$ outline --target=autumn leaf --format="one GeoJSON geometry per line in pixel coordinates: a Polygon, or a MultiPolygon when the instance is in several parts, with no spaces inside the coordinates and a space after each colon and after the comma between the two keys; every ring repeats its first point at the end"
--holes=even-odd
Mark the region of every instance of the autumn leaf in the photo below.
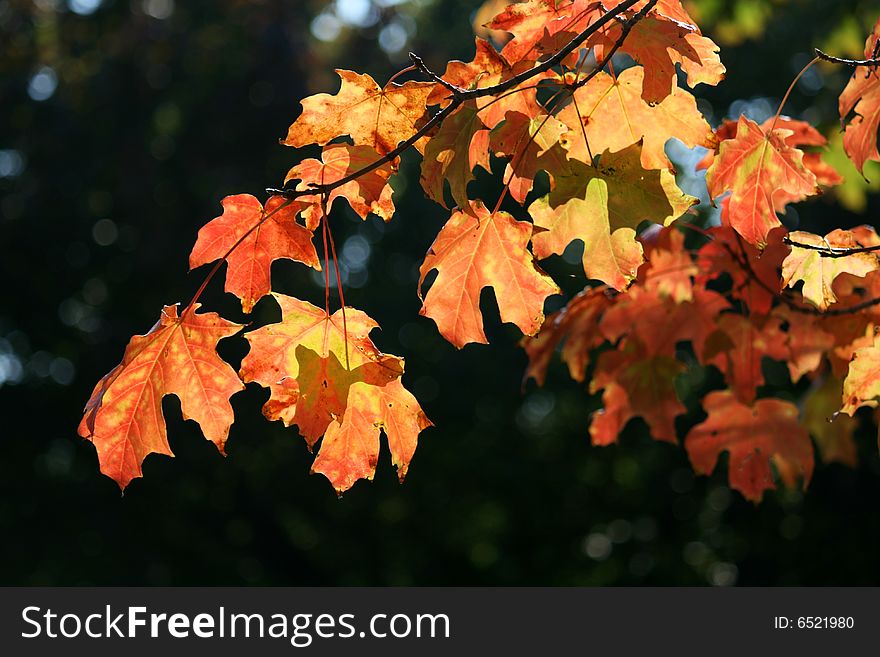
{"type": "MultiPolygon", "coordinates": [[[[729,276],[732,280],[731,296],[746,303],[752,314],[769,315],[777,297],[782,291],[780,271],[784,258],[790,253],[790,247],[782,241],[786,232],[783,227],[774,228],[768,235],[767,243],[762,251],[747,242],[729,225],[724,224],[710,229],[709,234],[710,239],[697,253],[697,266],[700,271],[696,278],[698,284],[703,285],[722,276],[729,276]]],[[[722,218],[726,216],[725,209],[728,199],[722,200],[722,218]]]]}
{"type": "MultiPolygon", "coordinates": [[[[493,86],[512,78],[521,67],[514,68],[501,56],[492,44],[481,38],[475,38],[475,56],[471,62],[451,61],[441,78],[460,89],[471,90],[493,86]]],[[[541,106],[537,101],[537,90],[533,87],[537,82],[550,76],[550,74],[539,75],[500,96],[480,98],[474,100],[481,121],[489,129],[495,128],[504,118],[507,112],[516,112],[529,116],[534,116],[542,112],[541,106]]],[[[450,101],[450,91],[442,85],[437,85],[427,100],[428,105],[446,106],[450,101]]]]}
{"type": "Polygon", "coordinates": [[[637,242],[635,229],[628,227],[613,228],[609,223],[608,206],[608,187],[602,179],[596,178],[589,181],[584,199],[572,198],[557,209],[551,208],[544,197],[528,207],[536,227],[547,229],[535,234],[533,240],[535,256],[540,259],[546,258],[553,254],[561,255],[571,241],[581,240],[584,245],[582,262],[587,278],[600,280],[618,290],[624,290],[634,278],[643,260],[642,246],[637,242]]]}
{"type": "Polygon", "coordinates": [[[675,417],[686,412],[675,391],[674,379],[685,370],[684,365],[672,357],[647,355],[634,341],[629,341],[625,350],[604,351],[599,357],[594,375],[590,383],[591,394],[603,389],[602,401],[603,408],[593,414],[589,430],[593,445],[608,445],[616,442],[618,436],[630,419],[634,417],[642,417],[648,425],[653,439],[675,443],[677,439],[674,422],[675,417]]]}
{"type": "Polygon", "coordinates": [[[341,309],[329,316],[326,311],[307,302],[277,293],[272,293],[281,308],[282,320],[247,333],[250,350],[242,362],[240,373],[245,382],[256,382],[270,389],[271,394],[262,411],[269,420],[282,420],[285,426],[296,425],[311,448],[324,433],[331,422],[345,413],[350,387],[362,381],[372,386],[381,386],[399,377],[403,370],[403,359],[381,353],[369,338],[369,333],[379,325],[363,312],[351,308],[341,309]]]}
{"type": "Polygon", "coordinates": [[[671,138],[676,138],[689,147],[701,146],[712,149],[716,141],[711,128],[697,108],[695,98],[688,92],[677,87],[661,102],[651,105],[642,100],[643,67],[632,67],[622,72],[617,78],[602,72],[574,93],[574,103],[567,106],[558,114],[558,118],[569,126],[570,130],[565,136],[571,157],[590,164],[591,159],[584,138],[585,133],[590,152],[597,153],[607,150],[616,152],[643,140],[641,162],[645,169],[672,168],[664,150],[665,144],[671,138]]]}
{"type": "Polygon", "coordinates": [[[781,224],[776,212],[782,212],[788,203],[798,201],[819,192],[815,175],[804,166],[802,151],[787,144],[786,139],[791,132],[778,127],[765,133],[757,123],[741,115],[735,137],[721,142],[718,155],[707,172],[707,185],[712,199],[731,191],[728,209],[729,224],[748,242],[761,247],[766,243],[769,232],[781,224]]]}
{"type": "Polygon", "coordinates": [[[833,285],[838,276],[845,274],[862,277],[873,271],[880,269],[880,260],[875,252],[865,252],[839,257],[828,257],[823,251],[831,252],[836,249],[850,249],[862,247],[880,246],[880,239],[872,227],[863,226],[850,230],[835,229],[824,237],[801,231],[790,232],[789,237],[792,244],[791,252],[783,262],[782,273],[784,285],[791,287],[803,280],[802,294],[805,300],[823,311],[838,300],[833,285]]]}
{"type": "Polygon", "coordinates": [[[817,371],[822,365],[825,356],[836,344],[835,336],[824,329],[824,318],[797,312],[788,306],[783,305],[775,308],[772,312],[783,320],[786,326],[786,346],[788,350],[788,356],[787,365],[792,382],[798,382],[802,377],[817,371]]]}
{"type": "Polygon", "coordinates": [[[831,366],[832,372],[835,376],[842,378],[847,374],[856,351],[863,348],[872,346],[875,338],[875,318],[866,313],[852,313],[840,315],[828,315],[821,317],[821,324],[824,331],[834,336],[835,340],[833,347],[826,355],[831,366]]]}
{"type": "MultiPolygon", "coordinates": [[[[323,93],[311,96],[302,101],[303,112],[289,128],[287,136],[281,143],[289,146],[302,147],[311,144],[324,145],[336,137],[350,136],[355,145],[368,146],[384,155],[415,134],[427,120],[426,100],[436,84],[410,81],[400,85],[392,82],[381,89],[371,76],[337,68],[337,73],[341,79],[341,89],[334,95],[323,93]]],[[[422,152],[427,139],[422,137],[414,146],[422,152]]]]}
{"type": "Polygon", "coordinates": [[[699,201],[683,193],[675,184],[674,176],[668,170],[644,170],[640,162],[641,144],[634,144],[617,153],[605,152],[598,159],[596,166],[589,166],[579,161],[549,156],[553,152],[562,150],[558,145],[537,159],[537,166],[547,169],[553,179],[553,191],[529,205],[529,212],[538,228],[544,228],[547,232],[536,232],[533,241],[536,256],[540,258],[562,253],[571,241],[579,238],[584,244],[583,265],[588,277],[604,281],[616,289],[624,289],[633,280],[642,261],[642,247],[635,239],[635,229],[645,221],[669,223],[699,201]]]}
{"type": "MultiPolygon", "coordinates": [[[[852,76],[839,98],[839,113],[842,125],[846,125],[843,141],[845,151],[861,174],[867,161],[880,161],[880,154],[877,149],[878,129],[880,125],[880,74],[876,66],[854,68],[852,76]]],[[[877,42],[880,38],[880,20],[879,18],[866,42],[864,51],[866,60],[876,57],[877,42]]]]}
{"type": "Polygon", "coordinates": [[[134,479],[142,476],[141,462],[151,453],[173,456],[167,438],[162,406],[163,396],[173,394],[179,398],[184,419],[193,419],[199,424],[206,438],[214,443],[222,454],[233,419],[233,412],[229,398],[244,388],[234,370],[217,355],[216,346],[219,340],[236,334],[242,326],[225,320],[215,313],[197,313],[197,304],[178,317],[177,305],[164,307],[159,321],[147,334],[133,337],[126,348],[122,362],[97,384],[85,408],[85,415],[78,428],[79,435],[92,441],[97,450],[101,472],[110,477],[123,489],[134,479]]]}
{"type": "Polygon", "coordinates": [[[564,160],[564,152],[553,148],[567,130],[566,126],[555,118],[542,114],[530,117],[519,112],[511,112],[507,114],[503,123],[490,134],[490,147],[498,157],[508,157],[503,179],[507,182],[511,196],[520,204],[524,203],[538,172],[548,165],[555,170],[565,165],[561,162],[555,162],[551,159],[553,153],[564,160]]]}
{"type": "Polygon", "coordinates": [[[433,243],[420,269],[419,293],[428,273],[436,268],[438,276],[423,299],[421,314],[434,320],[444,338],[459,348],[470,342],[487,343],[483,328],[479,304],[481,291],[486,287],[493,287],[502,322],[515,323],[525,335],[534,335],[544,321],[543,304],[548,296],[559,293],[559,289],[549,276],[536,267],[527,246],[533,229],[529,223],[517,221],[506,212],[491,213],[479,200],[470,203],[471,214],[455,211],[433,243]]]}
{"type": "Polygon", "coordinates": [[[462,105],[446,119],[441,127],[428,143],[425,151],[421,172],[421,184],[429,198],[447,207],[444,196],[445,184],[448,180],[451,194],[460,209],[470,211],[470,204],[467,188],[468,183],[474,179],[473,170],[479,165],[489,172],[490,168],[488,149],[489,141],[489,131],[480,119],[476,105],[471,101],[462,105]]]}
{"type": "Polygon", "coordinates": [[[277,259],[288,259],[304,263],[317,270],[321,268],[312,240],[312,232],[298,223],[295,217],[302,207],[300,202],[286,200],[279,196],[270,197],[264,209],[259,200],[250,195],[240,194],[222,199],[223,214],[207,224],[199,231],[197,241],[190,255],[190,270],[225,257],[227,262],[225,290],[239,297],[244,313],[250,313],[257,301],[271,291],[271,263],[277,259]]]}
{"type": "MultiPolygon", "coordinates": [[[[719,47],[710,39],[702,35],[696,25],[669,18],[657,12],[652,12],[632,26],[630,33],[619,50],[628,54],[646,70],[641,98],[648,103],[658,103],[674,92],[676,85],[676,64],[686,73],[687,84],[692,88],[701,83],[715,86],[724,79],[726,71],[718,55],[719,47]]],[[[606,57],[605,53],[620,38],[622,27],[614,23],[612,28],[606,31],[600,48],[595,49],[597,58],[603,62],[606,57]]]]}
{"type": "Polygon", "coordinates": [[[857,409],[864,406],[877,409],[880,396],[880,346],[880,341],[875,336],[870,343],[855,350],[850,363],[848,372],[844,380],[841,412],[853,416],[857,409]]]}
{"type": "Polygon", "coordinates": [[[380,387],[358,381],[350,386],[347,406],[342,417],[331,422],[321,443],[321,447],[312,467],[312,472],[324,474],[339,494],[348,489],[361,477],[372,481],[378,460],[380,431],[386,435],[393,462],[396,467],[399,480],[403,482],[416,447],[419,433],[432,424],[420,407],[416,399],[403,386],[398,378],[380,387]]]}
{"type": "Polygon", "coordinates": [[[707,476],[712,473],[722,452],[729,452],[728,476],[731,487],[739,491],[748,499],[755,502],[760,501],[764,491],[775,489],[770,463],[774,464],[784,484],[789,487],[795,487],[799,476],[805,489],[811,478],[814,466],[813,448],[806,430],[799,424],[797,406],[779,399],[759,399],[751,406],[741,403],[731,391],[716,391],[708,394],[702,402],[709,418],[692,428],[685,439],[685,446],[694,470],[707,476]]]}
{"type": "Polygon", "coordinates": [[[726,312],[717,319],[717,331],[707,339],[703,352],[696,353],[703,363],[715,365],[724,375],[729,387],[741,402],[748,404],[754,401],[758,387],[764,384],[762,361],[765,357],[785,362],[789,355],[785,334],[781,328],[781,320],[777,317],[771,316],[767,318],[750,317],[726,312]]]}
{"type": "Polygon", "coordinates": [[[598,327],[602,313],[610,307],[612,302],[605,288],[588,288],[579,293],[562,309],[547,318],[536,336],[524,338],[522,343],[529,359],[526,377],[534,378],[539,386],[544,384],[549,362],[559,344],[563,342],[562,353],[562,360],[566,362],[572,379],[582,382],[584,380],[591,350],[603,343],[605,339],[598,327]]]}
{"type": "Polygon", "coordinates": [[[675,177],[669,170],[645,170],[641,164],[642,145],[640,141],[617,152],[606,151],[599,154],[594,167],[575,159],[568,159],[562,146],[557,144],[543,153],[537,160],[537,167],[547,171],[553,182],[552,189],[545,203],[554,209],[572,198],[584,198],[589,182],[596,177],[604,180],[608,189],[608,206],[609,220],[612,226],[637,228],[644,220],[665,225],[680,217],[700,200],[683,192],[676,186],[675,177]]]}
{"type": "Polygon", "coordinates": [[[685,239],[683,233],[674,227],[661,228],[655,225],[656,230],[652,232],[652,238],[649,243],[646,235],[639,236],[646,251],[646,265],[639,271],[639,283],[648,291],[655,291],[661,297],[670,298],[676,303],[692,302],[694,297],[693,279],[699,272],[690,251],[685,248],[685,239]]]}
{"type": "Polygon", "coordinates": [[[815,440],[822,460],[827,463],[837,462],[856,468],[858,459],[857,449],[853,436],[858,424],[856,419],[838,412],[841,404],[842,392],[842,380],[832,376],[826,376],[812,385],[803,402],[803,423],[815,440]]]}
{"type": "Polygon", "coordinates": [[[570,41],[574,34],[579,32],[599,14],[600,9],[595,0],[574,0],[570,2],[557,2],[557,0],[527,0],[521,3],[511,3],[487,24],[487,28],[507,32],[513,35],[513,39],[507,43],[502,52],[505,59],[512,64],[523,62],[529,63],[538,60],[544,53],[559,49],[570,41]]]}
{"type": "Polygon", "coordinates": [[[657,287],[653,290],[634,285],[626,294],[619,297],[614,305],[605,312],[600,323],[601,332],[610,342],[616,342],[625,336],[635,337],[649,355],[674,356],[678,342],[691,342],[697,354],[703,353],[707,339],[717,330],[716,322],[719,314],[730,307],[729,302],[721,295],[711,290],[700,288],[694,290],[693,301],[678,303],[671,297],[663,295],[657,287]]]}
{"type": "MultiPolygon", "coordinates": [[[[761,130],[767,133],[775,126],[781,129],[787,130],[791,133],[783,138],[785,143],[789,146],[803,150],[807,147],[816,147],[822,149],[828,144],[828,140],[814,127],[806,121],[794,119],[785,116],[767,118],[761,125],[761,130]]],[[[822,159],[822,152],[812,151],[804,151],[803,160],[804,166],[816,176],[817,183],[822,186],[831,187],[843,183],[844,179],[833,166],[822,159]]],[[[739,122],[725,119],[714,132],[719,142],[735,138],[739,122]]],[[[716,156],[716,151],[709,151],[696,165],[697,170],[709,169],[716,156]]]]}
{"type": "MultiPolygon", "coordinates": [[[[304,160],[289,170],[284,182],[299,180],[295,190],[308,190],[312,184],[333,184],[371,164],[379,158],[376,151],[366,146],[353,146],[346,144],[332,144],[323,149],[321,160],[313,159],[304,160]]],[[[353,210],[364,220],[371,212],[387,222],[391,219],[395,210],[392,198],[392,189],[388,183],[390,176],[397,171],[399,158],[382,165],[330,191],[327,200],[328,212],[336,198],[344,198],[353,210]]],[[[308,228],[314,230],[318,225],[322,216],[320,195],[299,197],[298,201],[309,206],[303,212],[308,228]]]]}
{"type": "MultiPolygon", "coordinates": [[[[549,0],[527,0],[521,3],[511,3],[486,25],[489,29],[511,33],[514,38],[502,49],[502,55],[511,63],[532,63],[547,53],[557,51],[607,12],[617,9],[625,0],[571,0],[567,1],[549,0]]],[[[654,19],[665,22],[674,22],[687,27],[698,36],[699,32],[690,16],[683,8],[679,0],[660,0],[642,21],[654,19]]],[[[619,35],[619,29],[615,31],[616,24],[612,22],[584,44],[589,47],[605,41],[613,42],[619,35]]],[[[630,18],[647,4],[646,0],[633,4],[629,9],[619,14],[620,18],[630,18]]],[[[601,60],[605,53],[600,50],[598,56],[601,60]]]]}

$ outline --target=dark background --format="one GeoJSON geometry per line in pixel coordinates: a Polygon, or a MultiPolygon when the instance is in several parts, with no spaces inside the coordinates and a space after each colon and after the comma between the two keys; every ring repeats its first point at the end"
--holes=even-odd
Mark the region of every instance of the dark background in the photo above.
{"type": "MultiPolygon", "coordinates": [[[[277,184],[302,154],[277,145],[306,94],[337,91],[334,66],[369,72],[381,82],[403,66],[407,49],[418,51],[438,71],[449,58],[471,59],[474,0],[287,2],[125,0],[0,1],[0,442],[0,584],[342,584],[351,585],[460,584],[880,584],[876,547],[880,542],[880,473],[875,428],[867,415],[859,437],[860,467],[819,464],[809,490],[771,493],[756,507],[727,488],[724,467],[709,477],[693,477],[683,449],[651,441],[641,420],[630,422],[617,446],[596,449],[588,444],[587,417],[599,404],[555,365],[545,390],[520,385],[526,360],[513,327],[499,325],[491,293],[483,299],[491,347],[472,345],[459,352],[439,338],[432,321],[418,317],[417,266],[447,215],[418,188],[417,158],[407,157],[396,190],[397,216],[385,227],[374,217],[363,223],[339,206],[332,220],[344,253],[347,301],[380,321],[379,348],[407,357],[406,380],[437,427],[424,433],[405,486],[399,485],[384,449],[374,483],[361,482],[339,500],[323,477],[308,475],[311,457],[295,431],[263,420],[259,408],[268,393],[254,386],[233,398],[236,417],[224,460],[193,424],[181,422],[176,397],[165,400],[170,443],[178,458],[148,457],[144,475],[121,496],[115,482],[99,474],[93,445],[75,436],[82,407],[96,380],[119,361],[128,338],[152,327],[163,304],[189,300],[205,272],[185,273],[198,227],[220,213],[220,198],[277,184]]],[[[878,2],[705,0],[691,4],[708,34],[721,42],[729,79],[719,88],[696,90],[712,123],[743,111],[760,120],[771,113],[816,44],[855,56],[880,10],[878,2]]],[[[870,222],[878,205],[865,184],[850,165],[840,196],[801,205],[785,217],[789,225],[819,230],[870,222]]],[[[836,100],[848,73],[829,66],[813,69],[793,93],[787,113],[817,121],[829,135],[836,132],[836,100]]],[[[272,268],[276,288],[320,304],[323,287],[303,266],[281,261],[272,268]]],[[[241,322],[240,307],[217,280],[203,299],[207,307],[241,322]]],[[[795,398],[776,368],[768,368],[769,392],[795,398]]],[[[497,199],[498,183],[484,175],[472,190],[483,198],[497,199]]],[[[556,274],[571,272],[569,293],[585,282],[560,259],[547,265],[556,274]]],[[[243,339],[225,340],[220,351],[235,363],[244,351],[243,339]]],[[[258,321],[275,321],[273,302],[264,299],[254,313],[258,321]]],[[[700,418],[681,417],[682,430],[700,418]]]]}

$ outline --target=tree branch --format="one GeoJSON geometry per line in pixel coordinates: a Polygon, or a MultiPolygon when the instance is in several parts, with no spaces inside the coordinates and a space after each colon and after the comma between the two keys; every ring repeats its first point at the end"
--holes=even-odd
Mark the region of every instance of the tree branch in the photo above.
{"type": "Polygon", "coordinates": [[[815,52],[820,59],[833,63],[845,65],[853,67],[875,67],[880,65],[880,59],[876,58],[857,60],[838,57],[826,53],[818,48],[814,48],[815,52]]]}
{"type": "Polygon", "coordinates": [[[783,238],[783,242],[793,247],[817,251],[821,257],[834,258],[841,258],[864,253],[868,253],[880,251],[880,245],[852,247],[837,247],[809,244],[798,242],[787,236],[783,238]]]}
{"type": "Polygon", "coordinates": [[[430,70],[421,58],[413,52],[409,52],[409,57],[415,67],[425,75],[451,92],[453,98],[460,96],[467,91],[450,83],[437,74],[430,70]]]}

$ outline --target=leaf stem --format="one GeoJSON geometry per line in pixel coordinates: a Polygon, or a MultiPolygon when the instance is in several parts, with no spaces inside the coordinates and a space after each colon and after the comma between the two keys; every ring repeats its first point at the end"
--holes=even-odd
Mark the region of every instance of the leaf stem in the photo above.
{"type": "Polygon", "coordinates": [[[346,309],[343,284],[338,263],[338,258],[334,240],[329,224],[329,221],[325,219],[326,232],[329,239],[335,274],[337,282],[337,288],[339,295],[343,321],[343,330],[345,346],[346,369],[350,370],[346,309]]]}
{"type": "Polygon", "coordinates": [[[325,311],[328,319],[330,315],[330,294],[329,267],[330,255],[328,247],[328,224],[326,194],[322,194],[321,201],[321,209],[322,213],[321,220],[323,242],[324,258],[325,288],[325,311]]]}
{"type": "Polygon", "coordinates": [[[810,61],[807,65],[803,67],[790,84],[782,100],[774,117],[768,133],[773,131],[781,115],[781,113],[795,86],[802,76],[814,65],[820,60],[819,55],[810,61]]]}

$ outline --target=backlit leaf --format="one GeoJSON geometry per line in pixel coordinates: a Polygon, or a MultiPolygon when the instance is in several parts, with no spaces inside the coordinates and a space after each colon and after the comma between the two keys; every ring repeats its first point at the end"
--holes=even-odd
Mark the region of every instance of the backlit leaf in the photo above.
{"type": "Polygon", "coordinates": [[[545,228],[545,231],[536,233],[533,238],[535,257],[542,259],[554,254],[562,254],[569,243],[579,239],[584,243],[583,260],[584,270],[588,278],[601,280],[617,290],[624,290],[634,278],[643,260],[642,246],[635,240],[636,231],[628,227],[612,227],[609,222],[607,185],[599,177],[589,181],[584,199],[573,198],[557,208],[551,208],[545,197],[532,204],[529,209],[536,227],[545,228]]]}
{"type": "MultiPolygon", "coordinates": [[[[368,75],[337,69],[342,85],[336,95],[321,93],[302,100],[303,112],[290,127],[282,144],[299,148],[311,144],[323,145],[337,137],[350,135],[355,145],[369,146],[383,155],[416,133],[427,120],[426,102],[435,85],[431,83],[410,81],[400,85],[392,83],[382,88],[368,75]]],[[[422,151],[426,140],[424,138],[415,144],[422,151]]]]}
{"type": "Polygon", "coordinates": [[[645,169],[659,169],[672,167],[663,149],[670,138],[676,138],[689,147],[700,146],[711,148],[716,144],[714,134],[697,107],[695,98],[687,91],[674,86],[672,93],[660,102],[652,105],[645,102],[642,97],[644,70],[640,66],[624,70],[617,78],[601,72],[573,94],[576,102],[565,107],[557,117],[571,128],[566,136],[571,157],[589,163],[591,159],[584,143],[583,132],[593,153],[600,153],[606,150],[616,152],[642,140],[641,162],[645,169]]]}
{"type": "Polygon", "coordinates": [[[722,452],[729,452],[728,477],[731,487],[741,492],[747,499],[757,502],[761,500],[764,492],[775,488],[770,463],[774,464],[784,484],[790,487],[796,486],[798,475],[802,480],[803,487],[807,486],[811,478],[814,466],[813,448],[806,430],[799,424],[797,406],[779,399],[759,399],[751,406],[741,403],[730,391],[716,391],[708,394],[702,402],[709,417],[690,431],[685,440],[685,447],[695,471],[707,475],[712,473],[722,452]]]}
{"type": "Polygon", "coordinates": [[[399,377],[403,370],[403,361],[398,357],[381,353],[369,337],[369,333],[379,325],[363,312],[346,307],[344,319],[342,309],[328,316],[325,310],[286,295],[272,293],[281,308],[282,320],[247,333],[250,350],[242,362],[240,373],[245,382],[254,381],[271,390],[271,396],[262,409],[269,420],[282,420],[285,426],[296,425],[310,447],[314,445],[334,419],[342,416],[346,409],[350,387],[359,381],[379,387],[399,377]]]}
{"type": "Polygon", "coordinates": [[[773,228],[781,225],[777,215],[789,203],[801,200],[819,192],[815,175],[804,166],[802,151],[787,144],[785,139],[791,134],[788,130],[777,128],[765,133],[758,124],[741,115],[735,137],[721,142],[718,155],[707,172],[707,185],[712,199],[731,191],[729,203],[729,224],[749,243],[762,247],[766,244],[768,234],[773,228]]]}
{"type": "MultiPolygon", "coordinates": [[[[877,149],[878,131],[880,124],[880,71],[875,67],[860,67],[855,69],[849,82],[839,98],[839,111],[841,122],[846,125],[843,141],[845,151],[861,174],[867,161],[880,161],[880,154],[877,149]]],[[[880,36],[880,20],[879,18],[865,44],[864,57],[868,59],[874,58],[876,45],[880,36]]]]}
{"type": "MultiPolygon", "coordinates": [[[[332,144],[323,149],[321,160],[305,159],[289,170],[284,183],[299,179],[296,190],[308,190],[311,184],[329,184],[334,183],[362,169],[379,158],[376,151],[366,146],[353,146],[346,144],[332,144]]],[[[330,191],[327,198],[328,212],[336,198],[344,198],[358,215],[364,219],[372,213],[389,222],[394,213],[391,187],[388,183],[390,176],[396,172],[398,164],[397,160],[378,167],[330,191]]],[[[298,201],[309,206],[303,212],[308,227],[313,231],[318,225],[322,215],[320,206],[321,200],[319,195],[299,197],[298,201]]]]}
{"type": "Polygon", "coordinates": [[[421,314],[434,320],[442,336],[459,349],[469,342],[486,343],[479,304],[481,291],[486,287],[493,287],[502,321],[515,323],[525,335],[534,335],[544,320],[543,306],[545,298],[560,291],[551,278],[535,266],[532,256],[527,247],[532,231],[530,223],[517,221],[505,212],[491,213],[479,200],[470,203],[471,215],[457,210],[439,233],[420,268],[420,290],[428,273],[436,268],[438,276],[423,299],[421,314]]]}
{"type": "Polygon", "coordinates": [[[378,462],[380,431],[385,434],[399,479],[403,483],[411,459],[416,448],[419,433],[432,424],[420,407],[417,401],[403,386],[398,378],[380,387],[361,382],[352,384],[348,397],[348,403],[343,416],[330,424],[322,441],[320,450],[312,466],[312,471],[324,474],[339,493],[349,489],[359,478],[372,479],[378,462]]]}
{"type": "Polygon", "coordinates": [[[298,223],[295,217],[303,206],[299,201],[289,202],[278,196],[270,197],[264,209],[259,200],[250,195],[240,194],[222,199],[223,214],[205,225],[199,232],[197,241],[190,256],[190,268],[192,269],[224,257],[234,245],[239,244],[227,257],[226,290],[240,298],[244,312],[250,313],[256,302],[271,291],[271,262],[282,258],[302,262],[320,271],[321,266],[312,242],[312,232],[298,223]]]}
{"type": "Polygon", "coordinates": [[[242,326],[225,320],[215,313],[197,313],[198,304],[179,316],[175,305],[164,307],[159,321],[147,334],[133,337],[126,348],[122,362],[97,384],[85,409],[85,415],[78,429],[79,435],[92,441],[97,449],[101,472],[115,480],[123,490],[133,478],[142,477],[141,463],[151,452],[173,456],[167,438],[162,406],[163,396],[173,394],[179,398],[184,419],[193,419],[199,424],[206,438],[214,443],[222,454],[233,418],[229,397],[244,388],[234,370],[217,355],[216,346],[219,340],[237,333],[242,326]]]}

